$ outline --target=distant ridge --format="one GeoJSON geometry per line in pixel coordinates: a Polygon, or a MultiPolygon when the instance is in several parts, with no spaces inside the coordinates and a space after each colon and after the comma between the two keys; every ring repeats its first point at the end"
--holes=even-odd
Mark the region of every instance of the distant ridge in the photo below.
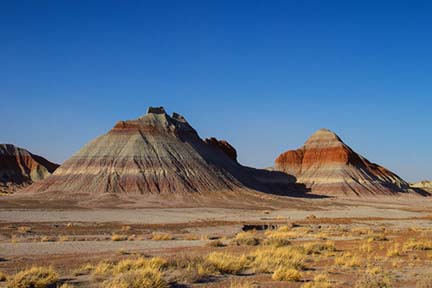
{"type": "Polygon", "coordinates": [[[26,150],[15,146],[11,144],[0,144],[0,192],[9,193],[14,192],[31,184],[36,181],[42,180],[53,173],[59,165],[51,162],[40,156],[33,154],[26,150]]]}

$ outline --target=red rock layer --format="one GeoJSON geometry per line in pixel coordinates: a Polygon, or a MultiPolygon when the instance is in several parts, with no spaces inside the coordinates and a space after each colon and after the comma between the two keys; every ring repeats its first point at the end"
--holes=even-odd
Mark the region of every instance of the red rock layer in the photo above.
{"type": "Polygon", "coordinates": [[[0,144],[0,191],[8,193],[13,192],[19,189],[27,186],[31,184],[35,181],[38,181],[45,178],[55,171],[58,165],[48,161],[42,157],[33,154],[24,149],[15,146],[10,144],[0,144]]]}
{"type": "Polygon", "coordinates": [[[209,138],[206,138],[205,141],[206,143],[214,146],[222,150],[228,157],[234,161],[237,161],[237,152],[234,147],[230,145],[227,141],[223,140],[219,140],[213,137],[209,138]]]}
{"type": "Polygon", "coordinates": [[[363,157],[356,153],[349,147],[334,133],[326,129],[321,129],[309,138],[302,148],[285,152],[278,157],[275,162],[275,169],[296,177],[297,182],[305,184],[314,194],[333,195],[391,195],[396,193],[408,191],[409,185],[403,180],[395,174],[381,166],[372,163],[363,157]]]}

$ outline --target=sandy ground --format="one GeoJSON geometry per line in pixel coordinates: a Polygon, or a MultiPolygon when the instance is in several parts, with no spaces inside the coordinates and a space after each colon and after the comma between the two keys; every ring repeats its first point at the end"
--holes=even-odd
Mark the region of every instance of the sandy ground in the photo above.
{"type": "MultiPolygon", "coordinates": [[[[294,205],[290,208],[244,209],[204,207],[198,208],[148,208],[126,209],[48,209],[39,207],[28,209],[0,208],[0,259],[0,271],[12,273],[32,265],[53,265],[65,273],[85,263],[100,261],[107,258],[116,259],[127,254],[152,255],[152,256],[165,255],[171,256],[180,253],[205,253],[210,249],[205,245],[212,239],[230,239],[247,225],[280,225],[288,223],[318,227],[329,225],[350,229],[354,227],[370,227],[377,229],[384,227],[395,230],[415,227],[432,228],[432,200],[420,198],[396,199],[342,199],[335,200],[311,199],[303,200],[300,208],[297,200],[293,200],[294,205]],[[173,236],[173,240],[167,241],[150,240],[154,232],[169,233],[173,236]],[[112,241],[111,237],[113,233],[119,234],[133,235],[133,241],[112,241]],[[67,240],[60,240],[63,235],[67,240]]],[[[357,238],[336,238],[328,238],[335,241],[343,240],[348,242],[357,238]]],[[[313,239],[299,237],[296,241],[308,241],[313,239]]],[[[223,287],[219,285],[215,282],[210,286],[223,287]]],[[[261,287],[273,287],[271,283],[261,287]]],[[[300,287],[296,285],[276,287],[300,287]]],[[[199,284],[195,287],[207,287],[199,284]]]]}
{"type": "Polygon", "coordinates": [[[121,241],[117,242],[111,241],[91,241],[57,242],[21,243],[2,243],[0,247],[2,250],[1,255],[4,257],[18,256],[51,255],[78,253],[101,253],[113,251],[119,251],[126,248],[129,251],[163,249],[179,247],[191,247],[204,245],[205,241],[199,240],[190,241],[180,240],[164,241],[142,240],[140,241],[121,241]]]}
{"type": "Polygon", "coordinates": [[[352,200],[333,202],[326,202],[318,200],[309,200],[315,209],[307,210],[301,210],[297,208],[289,209],[266,210],[265,218],[262,210],[210,208],[166,208],[124,209],[52,210],[35,209],[31,210],[21,209],[6,209],[0,210],[0,222],[95,222],[110,222],[154,224],[184,223],[200,221],[260,221],[280,217],[295,220],[303,219],[308,215],[313,214],[320,218],[368,217],[395,218],[409,218],[426,216],[432,214],[432,199],[427,202],[416,200],[401,203],[400,201],[390,202],[367,203],[363,200],[356,202],[352,200]]]}

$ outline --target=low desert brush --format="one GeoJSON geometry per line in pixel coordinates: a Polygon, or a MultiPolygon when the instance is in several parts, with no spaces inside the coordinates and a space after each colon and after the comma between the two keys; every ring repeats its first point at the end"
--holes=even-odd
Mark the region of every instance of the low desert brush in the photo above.
{"type": "Polygon", "coordinates": [[[208,255],[205,260],[207,263],[214,266],[216,270],[223,274],[238,274],[250,267],[250,262],[248,258],[244,255],[236,256],[231,254],[220,252],[213,252],[208,255]]]}
{"type": "Polygon", "coordinates": [[[219,240],[214,240],[209,242],[205,245],[207,246],[210,247],[224,247],[225,245],[219,240]]]}
{"type": "Polygon", "coordinates": [[[266,238],[263,243],[263,245],[278,247],[288,246],[291,245],[291,241],[285,238],[282,238],[273,237],[269,238],[266,238]]]}
{"type": "Polygon", "coordinates": [[[166,281],[163,279],[161,271],[157,269],[153,269],[148,267],[142,269],[129,271],[115,275],[113,279],[108,280],[103,283],[103,288],[165,288],[169,287],[166,281]]]}
{"type": "Polygon", "coordinates": [[[2,282],[7,280],[7,276],[4,272],[0,271],[0,282],[2,282]]]}
{"type": "Polygon", "coordinates": [[[416,282],[416,288],[432,288],[432,274],[424,274],[426,275],[422,275],[420,279],[416,282]]]}
{"type": "Polygon", "coordinates": [[[60,286],[57,287],[59,288],[74,288],[75,286],[69,283],[64,283],[60,286]]]}
{"type": "Polygon", "coordinates": [[[403,246],[404,250],[408,251],[409,250],[432,250],[432,240],[420,239],[410,239],[406,242],[405,242],[403,246]]]}
{"type": "Polygon", "coordinates": [[[291,268],[289,268],[279,267],[272,275],[272,279],[276,281],[300,281],[302,276],[301,272],[295,269],[291,268]]]}
{"type": "Polygon", "coordinates": [[[314,254],[320,254],[324,252],[332,252],[336,251],[335,244],[333,241],[327,241],[325,242],[317,242],[307,243],[303,244],[303,248],[305,251],[305,253],[309,255],[314,254]]]}
{"type": "Polygon", "coordinates": [[[32,231],[32,228],[28,226],[21,226],[17,228],[18,233],[23,234],[24,234],[28,233],[32,231]]]}
{"type": "Polygon", "coordinates": [[[328,277],[327,273],[322,273],[317,275],[316,275],[313,280],[314,281],[308,282],[306,283],[301,286],[301,288],[332,288],[333,286],[329,280],[328,277]]]}
{"type": "Polygon", "coordinates": [[[391,280],[388,274],[375,274],[365,273],[357,280],[354,287],[357,288],[391,288],[392,286],[391,280]]]}
{"type": "Polygon", "coordinates": [[[393,245],[389,247],[386,253],[386,254],[388,257],[392,257],[401,256],[401,245],[398,243],[394,243],[393,245]]]}
{"type": "Polygon", "coordinates": [[[54,285],[58,280],[59,274],[51,267],[32,267],[28,269],[20,272],[19,272],[12,276],[8,278],[7,285],[8,288],[44,288],[50,285],[54,285]]]}
{"type": "Polygon", "coordinates": [[[98,281],[106,278],[110,275],[111,275],[113,267],[113,264],[104,261],[99,263],[94,267],[94,268],[91,273],[93,279],[98,281]]]}
{"type": "Polygon", "coordinates": [[[255,288],[259,287],[256,283],[248,280],[232,280],[230,283],[230,284],[229,288],[255,288]]]}
{"type": "Polygon", "coordinates": [[[171,234],[167,233],[153,232],[152,235],[151,239],[153,240],[160,241],[164,241],[173,240],[174,238],[171,234]]]}
{"type": "Polygon", "coordinates": [[[362,261],[360,257],[356,255],[354,255],[350,253],[346,253],[339,256],[335,257],[334,261],[335,265],[349,268],[356,267],[360,266],[362,261]]]}
{"type": "Polygon", "coordinates": [[[161,258],[157,257],[152,258],[148,258],[138,257],[140,258],[131,259],[127,259],[121,260],[118,264],[113,267],[113,275],[115,275],[129,271],[133,271],[138,270],[149,268],[149,269],[161,271],[162,270],[167,266],[167,261],[161,258]]]}
{"type": "Polygon", "coordinates": [[[249,231],[245,232],[241,232],[236,235],[232,241],[233,244],[238,245],[245,245],[254,246],[259,244],[259,239],[257,238],[256,231],[249,231]]]}
{"type": "Polygon", "coordinates": [[[174,276],[177,282],[182,282],[191,283],[200,282],[210,276],[219,273],[213,265],[206,262],[204,258],[200,256],[181,255],[180,257],[176,257],[173,261],[169,263],[169,266],[175,270],[179,274],[174,276]]]}
{"type": "Polygon", "coordinates": [[[81,266],[77,268],[72,272],[74,276],[87,275],[89,275],[95,268],[96,267],[89,263],[86,264],[81,266]]]}
{"type": "Polygon", "coordinates": [[[306,256],[302,249],[295,247],[287,246],[289,247],[273,247],[261,247],[250,253],[250,258],[252,258],[252,264],[255,269],[261,272],[271,273],[275,271],[280,267],[298,269],[296,270],[301,270],[305,268],[305,260],[306,256]]]}
{"type": "Polygon", "coordinates": [[[127,235],[114,234],[111,236],[111,240],[114,241],[125,241],[129,238],[128,237],[127,235]]]}

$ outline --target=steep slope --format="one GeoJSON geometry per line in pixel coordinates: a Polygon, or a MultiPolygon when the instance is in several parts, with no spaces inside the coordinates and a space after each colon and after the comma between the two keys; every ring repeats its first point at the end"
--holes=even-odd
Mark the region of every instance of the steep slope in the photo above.
{"type": "Polygon", "coordinates": [[[275,162],[275,169],[297,177],[297,182],[303,183],[314,193],[324,195],[393,195],[400,192],[407,192],[409,187],[407,183],[398,176],[385,168],[371,162],[355,152],[342,141],[336,134],[329,130],[325,129],[321,129],[311,136],[300,149],[288,151],[280,155],[275,162]]]}
{"type": "MultiPolygon", "coordinates": [[[[192,202],[194,198],[186,196],[192,192],[196,195],[217,196],[218,194],[206,192],[231,191],[239,189],[250,189],[259,190],[272,189],[263,181],[258,179],[252,173],[261,174],[259,170],[243,167],[234,160],[235,149],[226,142],[214,139],[206,142],[201,139],[196,132],[181,115],[174,113],[170,117],[162,107],[157,108],[149,108],[147,114],[135,120],[120,121],[108,132],[86,145],[76,154],[59,167],[52,176],[31,186],[25,191],[37,193],[43,192],[65,196],[77,195],[94,197],[112,195],[122,198],[131,199],[140,195],[146,195],[146,199],[157,199],[152,196],[159,195],[187,199],[192,202]]],[[[279,178],[278,185],[285,180],[279,178]]]]}
{"type": "Polygon", "coordinates": [[[0,144],[0,192],[7,193],[13,192],[19,189],[27,186],[33,183],[33,182],[41,180],[45,178],[55,171],[58,165],[51,162],[38,155],[35,155],[24,149],[15,146],[11,144],[0,144]]]}

